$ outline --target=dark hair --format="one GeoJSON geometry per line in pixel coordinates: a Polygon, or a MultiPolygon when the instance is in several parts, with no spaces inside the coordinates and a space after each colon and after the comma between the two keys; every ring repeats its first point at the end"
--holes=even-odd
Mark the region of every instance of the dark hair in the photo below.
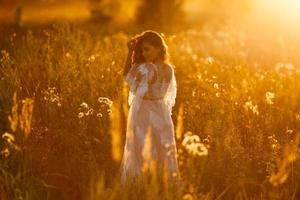
{"type": "Polygon", "coordinates": [[[132,59],[132,63],[137,63],[137,64],[145,62],[145,59],[142,54],[142,49],[141,47],[143,42],[146,42],[160,49],[160,55],[162,59],[164,62],[168,62],[169,61],[169,57],[168,48],[163,38],[160,34],[156,32],[151,30],[149,30],[142,32],[142,33],[135,36],[134,38],[136,41],[132,59]]]}

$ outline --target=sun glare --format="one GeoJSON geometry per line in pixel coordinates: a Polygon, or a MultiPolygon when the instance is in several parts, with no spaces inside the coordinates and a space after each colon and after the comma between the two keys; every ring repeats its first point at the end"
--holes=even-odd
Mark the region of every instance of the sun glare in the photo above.
{"type": "Polygon", "coordinates": [[[277,21],[285,24],[286,25],[292,25],[294,26],[299,25],[300,19],[300,0],[260,0],[262,1],[257,1],[258,9],[260,9],[264,15],[268,18],[272,18],[277,21]]]}

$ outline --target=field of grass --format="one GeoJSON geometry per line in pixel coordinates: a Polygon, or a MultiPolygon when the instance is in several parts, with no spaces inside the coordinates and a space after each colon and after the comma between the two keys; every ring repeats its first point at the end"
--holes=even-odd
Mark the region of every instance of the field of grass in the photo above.
{"type": "MultiPolygon", "coordinates": [[[[0,198],[5,200],[18,199],[30,200],[53,199],[175,199],[173,192],[165,192],[155,180],[140,189],[124,188],[119,186],[118,171],[125,141],[125,128],[128,109],[127,98],[128,89],[122,78],[123,66],[126,58],[127,48],[126,43],[133,34],[120,31],[108,34],[98,32],[90,32],[83,28],[72,24],[56,24],[48,27],[28,29],[19,29],[9,28],[3,29],[0,45],[0,130],[2,136],[0,142],[1,153],[0,166],[0,198]]],[[[186,200],[201,199],[300,199],[300,164],[299,160],[300,96],[300,66],[299,47],[288,40],[256,38],[249,32],[225,26],[214,28],[208,26],[198,30],[187,30],[176,33],[164,33],[165,37],[175,69],[178,87],[178,94],[172,117],[176,128],[176,138],[180,171],[185,184],[176,198],[186,200]]]]}

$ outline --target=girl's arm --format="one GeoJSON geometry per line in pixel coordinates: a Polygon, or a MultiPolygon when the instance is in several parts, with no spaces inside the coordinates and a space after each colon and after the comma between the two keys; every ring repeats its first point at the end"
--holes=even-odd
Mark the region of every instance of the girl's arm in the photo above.
{"type": "Polygon", "coordinates": [[[132,57],[136,42],[134,39],[132,39],[128,41],[127,44],[128,48],[128,52],[124,68],[123,73],[123,75],[125,78],[130,69],[132,64],[132,57]]]}
{"type": "Polygon", "coordinates": [[[127,56],[123,72],[123,76],[126,76],[129,71],[131,67],[131,64],[132,60],[131,62],[133,51],[131,50],[129,50],[127,56]]]}

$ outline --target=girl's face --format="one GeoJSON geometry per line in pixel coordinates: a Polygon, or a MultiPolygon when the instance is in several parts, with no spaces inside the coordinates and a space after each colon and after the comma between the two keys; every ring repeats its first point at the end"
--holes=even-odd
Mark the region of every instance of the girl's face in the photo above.
{"type": "Polygon", "coordinates": [[[146,62],[152,62],[154,61],[159,57],[160,49],[147,42],[142,42],[141,48],[142,50],[142,54],[145,59],[146,62]]]}

